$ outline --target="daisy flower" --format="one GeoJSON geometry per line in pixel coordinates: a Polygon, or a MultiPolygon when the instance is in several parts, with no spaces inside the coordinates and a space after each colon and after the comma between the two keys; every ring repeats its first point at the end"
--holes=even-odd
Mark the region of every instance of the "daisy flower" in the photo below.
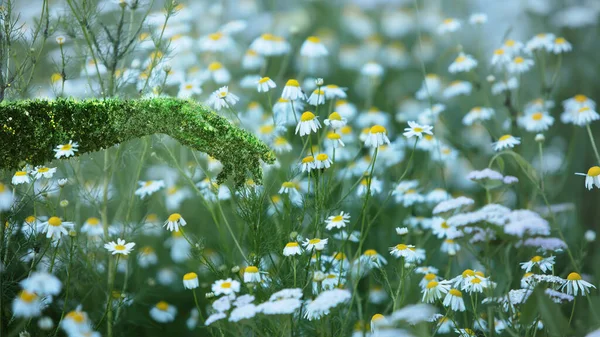
{"type": "Polygon", "coordinates": [[[578,296],[579,292],[581,292],[581,295],[584,296],[590,291],[590,288],[596,288],[594,285],[582,279],[581,275],[575,272],[573,272],[568,275],[566,282],[562,285],[561,290],[565,288],[568,295],[578,296]]]}
{"type": "MultiPolygon", "coordinates": [[[[377,148],[383,145],[390,144],[390,142],[387,136],[387,132],[386,128],[380,125],[375,125],[369,129],[369,132],[365,141],[365,146],[375,148],[377,148]]],[[[415,130],[413,126],[413,133],[415,130]]]]}
{"type": "Polygon", "coordinates": [[[423,135],[423,133],[431,135],[433,135],[434,134],[430,131],[434,128],[433,127],[428,125],[420,125],[415,122],[411,121],[408,122],[409,127],[404,129],[404,131],[403,135],[408,138],[415,136],[420,139],[423,135]]]}
{"type": "Polygon", "coordinates": [[[159,301],[150,311],[150,316],[156,321],[160,323],[166,323],[171,322],[174,320],[177,313],[177,309],[173,306],[164,301],[159,301]]]}
{"type": "Polygon", "coordinates": [[[505,49],[502,48],[494,50],[491,61],[491,64],[495,66],[500,66],[508,64],[510,61],[510,55],[505,49]]]}
{"type": "Polygon", "coordinates": [[[325,169],[329,168],[332,164],[333,163],[332,161],[327,154],[323,153],[321,153],[316,155],[315,160],[315,168],[318,169],[325,169]]]}
{"type": "Polygon", "coordinates": [[[438,34],[444,35],[443,34],[455,32],[461,28],[461,23],[459,20],[452,18],[448,18],[444,20],[443,20],[442,24],[438,26],[437,30],[438,34]]]}
{"type": "Polygon", "coordinates": [[[54,150],[55,154],[55,158],[58,159],[63,157],[67,158],[68,157],[74,156],[75,152],[79,151],[78,150],[78,143],[71,140],[68,144],[58,145],[54,150]]]}
{"type": "Polygon", "coordinates": [[[64,227],[69,227],[69,228],[73,227],[73,223],[69,222],[64,222],[58,217],[55,216],[51,217],[45,222],[41,224],[43,230],[46,234],[47,238],[59,239],[63,235],[68,235],[68,230],[64,227]]]}
{"type": "Polygon", "coordinates": [[[456,289],[450,289],[446,295],[444,299],[443,304],[445,307],[449,307],[454,311],[465,311],[466,309],[463,298],[462,297],[462,292],[456,289]]]}
{"type": "Polygon", "coordinates": [[[361,256],[361,260],[365,261],[367,266],[377,268],[387,264],[387,260],[375,250],[373,249],[367,249],[361,256]]]}
{"type": "Polygon", "coordinates": [[[447,294],[450,290],[451,287],[448,281],[437,281],[433,280],[428,282],[423,290],[423,294],[422,301],[426,303],[434,303],[442,298],[444,294],[447,294]]]}
{"type": "Polygon", "coordinates": [[[342,136],[339,134],[334,132],[330,132],[328,133],[327,134],[327,138],[330,142],[331,140],[331,144],[334,148],[338,148],[346,146],[342,140],[342,136]]]}
{"type": "Polygon", "coordinates": [[[276,86],[275,82],[268,77],[263,77],[258,81],[257,86],[258,93],[259,92],[267,92],[271,89],[275,88],[276,86]]]}
{"type": "Polygon", "coordinates": [[[151,195],[161,189],[165,187],[164,181],[162,180],[151,180],[147,181],[140,181],[137,183],[141,186],[133,193],[136,195],[140,196],[142,199],[146,197],[151,195]]]}
{"type": "Polygon", "coordinates": [[[213,62],[209,64],[208,69],[208,73],[209,75],[216,84],[224,84],[230,81],[231,77],[231,75],[227,69],[219,62],[213,62]]]}
{"type": "Polygon", "coordinates": [[[222,294],[225,295],[230,295],[236,293],[240,291],[240,283],[237,281],[233,280],[230,278],[223,280],[218,280],[214,283],[213,284],[211,288],[213,293],[217,296],[222,294]]]}
{"type": "Polygon", "coordinates": [[[331,85],[327,85],[322,89],[324,90],[326,99],[343,99],[347,98],[347,96],[346,92],[347,88],[342,88],[334,84],[329,84],[331,85]]]}
{"type": "Polygon", "coordinates": [[[490,120],[494,116],[495,112],[492,108],[482,107],[477,106],[472,108],[462,119],[462,123],[469,126],[474,124],[475,122],[480,121],[490,120]]]}
{"type": "Polygon", "coordinates": [[[464,81],[454,81],[450,83],[450,84],[445,90],[444,88],[443,94],[444,98],[452,98],[461,95],[470,95],[473,87],[471,83],[464,81]]]}
{"type": "Polygon", "coordinates": [[[514,148],[515,145],[519,145],[521,143],[519,137],[515,137],[509,134],[507,134],[500,137],[497,142],[492,143],[492,145],[495,151],[500,151],[509,148],[514,148]]]}
{"type": "Polygon", "coordinates": [[[25,171],[16,171],[11,181],[11,182],[13,185],[17,185],[30,182],[30,178],[27,172],[25,171]]]}
{"type": "Polygon", "coordinates": [[[415,247],[416,246],[412,245],[399,244],[393,247],[390,247],[390,254],[397,258],[404,257],[408,263],[415,259],[415,247]]]}
{"type": "Polygon", "coordinates": [[[545,112],[536,112],[523,116],[519,117],[517,121],[521,127],[525,128],[529,132],[537,132],[546,131],[549,127],[553,125],[554,121],[554,117],[550,116],[545,112]]]}
{"type": "Polygon", "coordinates": [[[592,189],[594,185],[598,188],[600,188],[600,167],[598,166],[593,166],[588,170],[587,174],[580,173],[576,173],[576,175],[579,175],[586,176],[585,182],[585,186],[588,190],[592,189]]]}
{"type": "Polygon", "coordinates": [[[55,168],[49,168],[45,166],[39,166],[34,169],[33,174],[33,175],[35,179],[45,178],[49,179],[53,176],[57,169],[55,168]]]}
{"type": "Polygon", "coordinates": [[[518,53],[522,50],[524,46],[523,43],[512,39],[508,39],[504,42],[503,46],[504,50],[505,50],[512,55],[516,55],[518,53]]]}
{"type": "Polygon", "coordinates": [[[199,282],[198,275],[193,272],[189,272],[191,273],[186,273],[183,277],[183,282],[184,288],[189,289],[194,289],[199,287],[199,282]]]}
{"type": "Polygon", "coordinates": [[[559,37],[554,40],[552,44],[547,46],[548,53],[549,52],[551,52],[555,54],[559,54],[567,52],[569,52],[572,50],[572,46],[566,39],[562,37],[559,37]]]}
{"type": "Polygon", "coordinates": [[[36,294],[40,296],[54,296],[58,295],[61,291],[62,287],[62,283],[57,277],[52,274],[45,272],[34,272],[26,279],[21,281],[20,284],[25,291],[31,292],[36,294]]]}
{"type": "Polygon", "coordinates": [[[346,118],[342,118],[340,114],[336,112],[332,112],[327,119],[324,120],[325,125],[329,126],[333,129],[336,130],[340,129],[345,126],[347,122],[346,118]]]}
{"type": "Polygon", "coordinates": [[[469,72],[477,66],[478,62],[470,55],[465,54],[461,52],[459,55],[449,67],[448,70],[451,73],[465,72],[469,72]]]}
{"type": "Polygon", "coordinates": [[[104,247],[106,249],[114,255],[118,254],[121,255],[129,255],[135,245],[136,244],[132,242],[128,243],[127,244],[125,240],[119,238],[116,243],[113,241],[110,242],[105,244],[104,247]]]}
{"type": "Polygon", "coordinates": [[[584,106],[580,108],[571,112],[571,122],[576,125],[581,126],[585,126],[594,121],[600,119],[600,115],[589,106],[584,106]]]}
{"type": "Polygon", "coordinates": [[[542,49],[550,50],[553,46],[553,42],[555,39],[555,35],[548,33],[540,33],[535,36],[527,42],[525,47],[527,51],[533,51],[537,50],[542,49]]]}
{"type": "Polygon", "coordinates": [[[244,283],[260,283],[261,279],[259,271],[257,267],[255,266],[249,266],[244,269],[243,277],[244,281],[244,283]]]}
{"type": "Polygon", "coordinates": [[[325,95],[324,90],[316,88],[312,93],[308,99],[309,104],[314,106],[321,105],[325,103],[325,95]]]}
{"type": "Polygon", "coordinates": [[[315,158],[312,156],[307,156],[302,159],[301,164],[302,172],[312,172],[310,171],[316,168],[315,158]]]}
{"type": "Polygon", "coordinates": [[[441,251],[446,253],[451,256],[457,255],[455,254],[459,251],[460,251],[461,246],[452,239],[445,239],[442,244],[440,249],[441,251]]]}
{"type": "Polygon", "coordinates": [[[15,317],[19,317],[28,318],[35,317],[41,315],[42,307],[42,303],[39,297],[34,293],[22,290],[18,295],[13,301],[12,306],[12,313],[15,317]]]}
{"type": "Polygon", "coordinates": [[[204,52],[221,52],[225,53],[235,49],[235,43],[233,39],[228,35],[221,32],[215,32],[202,37],[199,41],[199,51],[204,52]]]}
{"type": "Polygon", "coordinates": [[[337,229],[346,227],[346,226],[350,221],[350,216],[349,214],[344,212],[345,211],[341,211],[339,215],[329,216],[325,221],[327,230],[332,230],[333,228],[337,228],[337,229]]]}
{"type": "Polygon", "coordinates": [[[179,232],[179,227],[181,226],[182,227],[186,225],[187,223],[182,216],[178,213],[172,213],[168,218],[166,222],[165,220],[164,226],[166,226],[169,231],[172,231],[179,232]]]}
{"type": "Polygon", "coordinates": [[[328,241],[328,239],[324,239],[315,238],[311,239],[305,239],[303,245],[305,248],[307,252],[311,253],[313,249],[320,251],[324,249],[328,241]]]}
{"type": "Polygon", "coordinates": [[[185,81],[180,84],[179,89],[177,96],[179,98],[184,99],[188,99],[192,97],[194,95],[198,95],[202,93],[202,89],[200,87],[200,83],[197,81],[185,81]]]}
{"type": "Polygon", "coordinates": [[[209,98],[205,103],[210,106],[219,112],[223,107],[230,107],[234,105],[239,101],[239,97],[234,94],[229,92],[228,86],[224,86],[213,92],[209,98]]]}
{"type": "Polygon", "coordinates": [[[286,99],[290,101],[293,101],[301,99],[305,101],[306,97],[298,81],[294,79],[291,79],[287,81],[285,86],[284,86],[281,98],[286,99]]]}
{"type": "Polygon", "coordinates": [[[487,22],[488,20],[488,16],[484,13],[473,13],[469,18],[469,23],[472,25],[481,25],[487,22]]]}
{"type": "Polygon", "coordinates": [[[384,73],[384,67],[381,65],[375,62],[366,62],[362,67],[360,71],[361,75],[365,76],[366,77],[376,79],[382,77],[384,73]]]}
{"type": "Polygon", "coordinates": [[[530,59],[526,59],[520,56],[516,56],[518,57],[513,58],[511,62],[508,63],[507,68],[510,73],[520,74],[526,72],[534,65],[534,61],[530,59]]]}
{"type": "Polygon", "coordinates": [[[295,133],[301,136],[308,135],[312,132],[316,133],[319,128],[321,128],[321,125],[317,117],[310,111],[307,111],[302,114],[299,122],[295,130],[295,133]]]}
{"type": "Polygon", "coordinates": [[[595,109],[596,105],[596,103],[592,100],[586,96],[581,94],[579,94],[562,102],[564,109],[568,111],[577,110],[583,107],[587,106],[591,108],[591,109],[595,109]]]}
{"type": "Polygon", "coordinates": [[[551,256],[547,258],[543,258],[542,256],[535,256],[530,260],[526,262],[520,263],[522,269],[527,273],[531,271],[534,266],[537,266],[541,271],[545,273],[547,271],[552,270],[555,262],[555,256],[551,256]]]}
{"type": "Polygon", "coordinates": [[[323,57],[328,55],[328,52],[325,46],[318,37],[314,36],[310,36],[305,40],[300,49],[300,54],[301,56],[313,58],[318,57],[323,57]]]}
{"type": "Polygon", "coordinates": [[[300,255],[302,254],[302,250],[298,242],[288,242],[284,248],[283,251],[283,255],[286,256],[300,255]]]}

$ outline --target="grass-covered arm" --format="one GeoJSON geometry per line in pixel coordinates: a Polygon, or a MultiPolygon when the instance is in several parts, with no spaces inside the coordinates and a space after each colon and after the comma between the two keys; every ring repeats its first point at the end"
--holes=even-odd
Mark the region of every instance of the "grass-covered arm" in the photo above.
{"type": "Polygon", "coordinates": [[[54,148],[71,140],[79,143],[79,154],[101,150],[134,138],[160,133],[169,135],[184,145],[205,153],[221,161],[224,167],[217,180],[223,181],[228,177],[232,177],[236,185],[242,184],[250,174],[256,181],[261,181],[262,175],[260,160],[271,164],[274,160],[274,154],[266,145],[249,133],[235,126],[203,105],[192,101],[169,98],[154,98],[134,100],[114,99],[100,100],[96,99],[86,100],[63,99],[51,100],[25,100],[0,103],[0,168],[9,169],[17,169],[25,163],[37,165],[54,160],[54,148]]]}

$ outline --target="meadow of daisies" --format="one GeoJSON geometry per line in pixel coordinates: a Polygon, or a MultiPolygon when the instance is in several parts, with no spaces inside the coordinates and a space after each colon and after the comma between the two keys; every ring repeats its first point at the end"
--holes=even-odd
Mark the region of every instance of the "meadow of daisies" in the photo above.
{"type": "MultiPolygon", "coordinates": [[[[597,244],[600,160],[595,137],[600,135],[596,101],[600,99],[597,52],[600,8],[598,1],[482,0],[215,1],[203,0],[0,0],[0,336],[165,336],[434,336],[600,336],[600,251],[597,244]],[[253,159],[249,145],[202,124],[188,136],[202,143],[213,156],[183,145],[168,135],[189,126],[187,119],[158,129],[156,119],[138,120],[140,130],[165,130],[121,143],[104,130],[126,133],[126,119],[104,118],[103,101],[128,104],[145,101],[144,106],[205,106],[240,130],[249,142],[270,147],[268,159],[231,167],[217,159],[236,152],[253,159]],[[26,108],[17,116],[12,107],[24,102],[39,104],[46,106],[80,106],[77,116],[49,108],[39,120],[26,108]],[[87,132],[58,133],[55,116],[84,122],[87,132]],[[101,151],[87,152],[88,144],[99,137],[109,139],[101,151]],[[49,154],[48,160],[23,152],[24,147],[49,154]],[[30,144],[33,139],[60,139],[54,145],[30,144]],[[231,171],[243,176],[242,182],[218,173],[231,171]]],[[[202,120],[208,116],[192,112],[187,115],[202,120]]]]}

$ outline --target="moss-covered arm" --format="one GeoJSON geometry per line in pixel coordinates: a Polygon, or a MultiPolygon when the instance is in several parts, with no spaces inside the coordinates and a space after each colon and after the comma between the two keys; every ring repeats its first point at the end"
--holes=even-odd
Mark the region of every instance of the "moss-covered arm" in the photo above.
{"type": "Polygon", "coordinates": [[[243,184],[249,175],[260,183],[262,176],[260,161],[272,163],[275,158],[273,153],[265,144],[249,133],[240,129],[206,107],[193,101],[168,98],[154,98],[135,100],[112,99],[100,100],[96,99],[88,100],[61,99],[53,100],[26,100],[0,103],[0,168],[9,169],[17,169],[25,163],[37,165],[54,160],[54,148],[71,140],[79,143],[79,154],[96,151],[139,137],[160,133],[169,135],[184,145],[206,153],[222,162],[224,168],[217,178],[221,182],[231,175],[236,185],[243,184]]]}

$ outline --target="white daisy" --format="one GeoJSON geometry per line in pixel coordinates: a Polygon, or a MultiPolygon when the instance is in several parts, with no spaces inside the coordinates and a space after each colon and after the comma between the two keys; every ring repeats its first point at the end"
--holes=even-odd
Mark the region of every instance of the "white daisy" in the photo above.
{"type": "Polygon", "coordinates": [[[296,128],[295,133],[301,136],[308,135],[312,132],[316,133],[319,128],[321,128],[321,125],[317,117],[310,111],[307,111],[302,114],[299,122],[296,128]]]}
{"type": "Polygon", "coordinates": [[[59,145],[54,149],[55,153],[55,158],[59,159],[60,158],[65,157],[65,158],[73,156],[78,150],[78,143],[71,140],[68,144],[59,145]]]}
{"type": "Polygon", "coordinates": [[[443,304],[445,307],[449,307],[454,311],[465,311],[466,309],[463,298],[462,297],[462,292],[456,289],[450,289],[446,295],[444,299],[443,304]]]}
{"type": "Polygon", "coordinates": [[[320,89],[315,89],[312,93],[308,99],[308,103],[311,105],[315,106],[325,104],[325,94],[324,90],[320,89]]]}
{"type": "Polygon", "coordinates": [[[67,235],[68,233],[67,227],[72,228],[74,223],[68,222],[64,222],[58,217],[54,216],[51,217],[45,222],[41,224],[43,230],[46,234],[46,238],[60,239],[62,235],[67,235]]]}
{"type": "Polygon", "coordinates": [[[534,112],[518,118],[517,121],[520,126],[524,128],[529,132],[536,132],[546,131],[549,127],[553,125],[554,121],[554,117],[550,116],[545,112],[534,112]]]}
{"type": "Polygon", "coordinates": [[[172,213],[168,218],[166,222],[165,220],[164,226],[166,226],[168,231],[172,231],[179,232],[179,227],[181,226],[182,227],[186,225],[187,223],[183,217],[178,213],[172,213]]]}
{"type": "Polygon", "coordinates": [[[159,301],[150,311],[150,316],[156,321],[160,323],[165,323],[172,322],[175,318],[177,311],[176,307],[173,306],[164,301],[159,301]]]}
{"type": "Polygon", "coordinates": [[[263,77],[258,81],[257,86],[258,93],[259,92],[267,92],[272,89],[276,87],[276,86],[275,82],[268,77],[263,77]]]}
{"type": "Polygon", "coordinates": [[[423,135],[424,133],[426,134],[433,135],[432,131],[433,127],[428,125],[420,125],[415,122],[411,121],[408,121],[408,123],[409,127],[404,129],[404,131],[403,135],[408,138],[415,136],[420,139],[423,135]]]}
{"type": "Polygon", "coordinates": [[[478,62],[470,55],[465,54],[461,52],[459,55],[449,67],[448,70],[451,73],[465,72],[469,72],[477,66],[478,62]]]}
{"type": "Polygon", "coordinates": [[[519,137],[515,137],[509,134],[507,134],[500,137],[497,142],[492,143],[492,145],[495,151],[500,151],[509,148],[514,148],[515,145],[519,145],[521,143],[519,137]]]}
{"type": "Polygon", "coordinates": [[[209,98],[206,102],[206,104],[212,107],[218,111],[225,107],[230,107],[234,105],[239,101],[239,97],[228,90],[228,86],[224,86],[213,92],[209,98]]]}
{"type": "Polygon", "coordinates": [[[579,175],[586,176],[585,183],[585,187],[589,190],[591,190],[594,186],[594,185],[598,188],[600,188],[600,167],[598,166],[593,166],[588,170],[587,174],[580,173],[576,173],[576,175],[579,175]]]}
{"type": "Polygon", "coordinates": [[[213,284],[211,288],[213,293],[217,296],[222,294],[225,295],[230,295],[236,293],[240,291],[240,283],[237,281],[230,278],[223,280],[218,280],[214,283],[213,284]]]}
{"type": "Polygon", "coordinates": [[[328,239],[324,239],[314,238],[312,239],[305,239],[303,245],[308,253],[312,253],[313,248],[314,249],[318,251],[320,251],[324,249],[328,241],[328,239]]]}
{"type": "Polygon", "coordinates": [[[118,254],[121,255],[129,255],[135,245],[136,244],[132,242],[128,243],[127,244],[125,240],[118,238],[116,243],[113,241],[110,242],[105,244],[104,247],[106,249],[114,255],[118,254]]]}
{"type": "Polygon", "coordinates": [[[314,36],[310,36],[305,40],[300,49],[300,54],[301,56],[313,58],[318,57],[323,57],[328,55],[327,49],[318,37],[314,36]]]}
{"type": "MultiPolygon", "coordinates": [[[[386,128],[380,125],[375,125],[369,129],[369,132],[365,141],[365,146],[375,148],[377,148],[383,145],[390,144],[390,142],[387,136],[387,132],[386,128]]],[[[416,131],[414,126],[411,126],[412,130],[410,130],[414,132],[416,131]]],[[[410,121],[409,124],[410,126],[410,121]]]]}
{"type": "Polygon", "coordinates": [[[140,181],[137,183],[141,186],[133,193],[136,195],[140,196],[142,199],[146,197],[151,195],[157,191],[165,187],[164,181],[162,180],[151,180],[147,181],[140,181]]]}
{"type": "Polygon", "coordinates": [[[298,242],[293,241],[295,242],[288,242],[284,248],[283,251],[283,255],[286,256],[300,255],[302,254],[302,250],[298,242]]]}
{"type": "Polygon", "coordinates": [[[530,59],[527,59],[520,56],[518,56],[510,60],[512,61],[508,63],[507,68],[510,73],[520,74],[526,72],[534,65],[534,61],[530,59]]]}
{"type": "Polygon", "coordinates": [[[333,130],[338,130],[345,126],[347,122],[346,118],[342,118],[340,114],[336,112],[332,112],[327,119],[324,120],[325,125],[330,126],[333,130]]]}
{"type": "Polygon", "coordinates": [[[346,226],[350,221],[350,215],[341,211],[339,215],[331,216],[327,217],[329,218],[325,220],[327,230],[332,230],[333,228],[337,228],[337,229],[346,227],[346,226]]]}
{"type": "Polygon", "coordinates": [[[566,282],[562,285],[561,290],[565,288],[568,295],[578,296],[579,292],[583,296],[590,292],[590,288],[596,288],[594,285],[582,279],[581,275],[575,272],[573,272],[568,275],[566,282]]]}
{"type": "Polygon", "coordinates": [[[35,179],[45,178],[49,179],[53,176],[57,169],[55,168],[49,168],[45,166],[39,166],[34,169],[33,173],[32,173],[35,179]]]}
{"type": "Polygon", "coordinates": [[[13,185],[17,185],[25,183],[30,183],[30,178],[27,172],[25,171],[16,171],[11,181],[11,182],[13,185]]]}
{"type": "Polygon", "coordinates": [[[305,101],[306,97],[298,81],[294,79],[291,79],[287,81],[285,86],[284,86],[281,98],[291,101],[295,101],[301,99],[305,101]]]}

